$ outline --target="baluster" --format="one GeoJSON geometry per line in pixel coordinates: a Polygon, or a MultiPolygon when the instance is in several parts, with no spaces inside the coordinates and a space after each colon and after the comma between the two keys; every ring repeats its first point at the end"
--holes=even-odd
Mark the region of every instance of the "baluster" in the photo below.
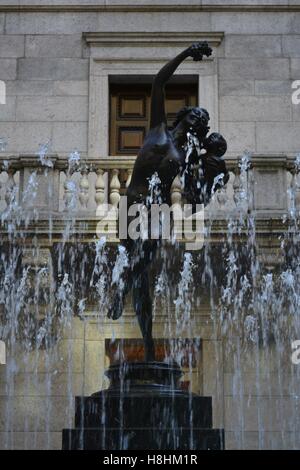
{"type": "Polygon", "coordinates": [[[228,200],[227,192],[226,191],[226,187],[221,187],[217,192],[217,200],[221,208],[224,208],[228,200]]]}
{"type": "Polygon", "coordinates": [[[182,201],[182,194],[181,183],[179,175],[174,179],[174,180],[171,187],[171,199],[172,205],[178,205],[181,209],[182,201]]]}
{"type": "Polygon", "coordinates": [[[299,171],[296,175],[295,173],[295,205],[297,210],[299,211],[300,209],[300,175],[299,171]]]}
{"type": "Polygon", "coordinates": [[[116,209],[117,209],[120,199],[120,190],[121,186],[119,178],[119,170],[117,169],[113,169],[111,178],[110,182],[110,186],[109,199],[112,206],[116,209]]]}
{"type": "Polygon", "coordinates": [[[8,207],[12,206],[14,203],[16,199],[16,186],[14,178],[14,170],[8,170],[8,178],[6,182],[6,186],[5,199],[7,206],[8,207]]]}
{"type": "Polygon", "coordinates": [[[182,205],[182,190],[181,181],[179,175],[177,175],[172,184],[171,189],[171,200],[173,212],[174,228],[174,234],[176,238],[182,238],[182,220],[183,216],[182,205]]]}
{"type": "Polygon", "coordinates": [[[300,169],[296,162],[294,167],[290,169],[292,176],[289,193],[290,197],[290,213],[292,217],[295,217],[300,208],[300,169]]]}
{"type": "Polygon", "coordinates": [[[298,212],[300,209],[300,156],[298,155],[295,160],[294,173],[293,178],[294,176],[294,182],[295,200],[295,207],[298,212]]]}
{"type": "Polygon", "coordinates": [[[119,178],[119,169],[112,169],[110,176],[111,176],[109,188],[109,196],[110,208],[107,217],[109,222],[109,226],[108,230],[109,232],[108,237],[113,240],[117,240],[118,226],[118,206],[120,199],[120,192],[121,184],[119,178]]]}
{"type": "Polygon", "coordinates": [[[127,173],[127,177],[126,184],[125,183],[126,190],[129,186],[131,181],[133,170],[134,169],[128,169],[127,173]]]}
{"type": "Polygon", "coordinates": [[[86,209],[88,204],[89,198],[89,190],[90,186],[89,185],[88,174],[88,170],[85,166],[82,170],[81,174],[82,176],[80,181],[80,185],[79,199],[82,206],[82,207],[86,209]]]}
{"type": "Polygon", "coordinates": [[[72,181],[70,173],[66,173],[66,179],[64,185],[64,193],[65,211],[69,211],[70,210],[75,209],[76,203],[76,186],[74,181],[72,181]]]}
{"type": "Polygon", "coordinates": [[[2,196],[2,191],[4,186],[1,180],[2,173],[3,175],[1,168],[0,171],[0,204],[1,206],[2,196]]]}
{"type": "Polygon", "coordinates": [[[254,208],[254,198],[255,184],[254,175],[253,166],[250,166],[247,172],[247,187],[248,205],[248,209],[252,211],[254,208]]]}
{"type": "Polygon", "coordinates": [[[95,184],[95,200],[97,207],[97,215],[101,215],[105,198],[105,187],[104,172],[103,170],[99,168],[96,173],[97,173],[97,176],[95,184]]]}
{"type": "Polygon", "coordinates": [[[233,198],[235,203],[237,206],[240,202],[241,198],[241,187],[240,170],[237,166],[233,171],[235,175],[235,177],[233,183],[233,193],[234,191],[233,198]]]}

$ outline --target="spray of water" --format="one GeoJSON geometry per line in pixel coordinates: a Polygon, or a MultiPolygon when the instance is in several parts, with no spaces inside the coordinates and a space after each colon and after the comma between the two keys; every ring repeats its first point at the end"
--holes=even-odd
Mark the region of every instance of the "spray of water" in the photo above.
{"type": "MultiPolygon", "coordinates": [[[[226,214],[227,229],[219,246],[208,243],[199,254],[184,253],[178,244],[172,246],[172,257],[168,246],[161,248],[154,292],[154,314],[162,324],[163,334],[169,344],[169,358],[185,364],[185,377],[196,392],[196,370],[201,369],[198,361],[195,369],[195,350],[200,356],[204,343],[196,338],[194,327],[201,320],[205,328],[211,328],[209,334],[223,340],[223,351],[209,351],[216,366],[215,400],[222,402],[224,395],[221,384],[224,376],[226,380],[226,400],[232,399],[235,403],[235,436],[236,447],[244,448],[248,426],[246,417],[250,406],[257,420],[258,447],[276,447],[276,443],[266,441],[266,410],[276,391],[277,420],[288,433],[281,436],[290,448],[297,447],[297,434],[299,427],[299,413],[286,413],[283,397],[288,396],[294,405],[299,405],[299,373],[290,360],[290,341],[300,337],[300,259],[298,223],[299,211],[297,196],[300,156],[296,157],[290,208],[285,218],[287,229],[279,244],[281,261],[270,267],[262,263],[257,248],[255,215],[251,211],[251,187],[249,174],[251,170],[251,156],[246,153],[241,159],[236,187],[236,206],[226,214]],[[205,310],[207,301],[209,313],[200,318],[196,312],[205,310]],[[221,364],[225,372],[218,373],[221,364]]],[[[130,263],[125,248],[118,246],[117,255],[113,257],[105,239],[83,244],[80,240],[75,246],[71,241],[76,234],[76,215],[77,187],[71,176],[80,164],[80,155],[75,151],[70,155],[66,187],[69,194],[60,240],[56,242],[45,257],[34,233],[30,246],[27,242],[26,227],[41,220],[42,215],[34,211],[38,190],[38,172],[32,172],[20,198],[13,183],[8,193],[7,205],[1,216],[1,225],[6,234],[1,241],[0,264],[0,337],[6,344],[9,352],[3,380],[5,387],[5,448],[16,448],[18,436],[13,432],[21,421],[21,430],[26,431],[23,446],[53,448],[53,415],[58,414],[60,418],[58,429],[72,426],[73,404],[74,395],[94,392],[86,387],[92,373],[77,372],[81,354],[74,347],[82,344],[82,356],[88,368],[87,348],[78,332],[88,329],[88,310],[92,309],[102,335],[105,330],[105,315],[110,303],[110,287],[116,287],[121,295],[124,288],[124,274],[130,263]],[[63,406],[59,407],[56,395],[61,388],[63,406]],[[41,395],[44,413],[38,404],[41,395]],[[20,407],[20,394],[26,402],[20,407]],[[41,445],[41,432],[46,437],[41,445]],[[81,386],[73,382],[81,380],[81,386]]],[[[159,179],[157,173],[149,182],[150,191],[149,202],[159,201],[159,179]]],[[[48,147],[46,143],[39,151],[42,171],[52,171],[48,158],[48,147]]],[[[191,134],[189,148],[193,150],[197,144],[191,134]]],[[[115,341],[116,331],[111,326],[111,341],[115,341]]],[[[207,223],[207,236],[211,235],[211,225],[207,223]]]]}

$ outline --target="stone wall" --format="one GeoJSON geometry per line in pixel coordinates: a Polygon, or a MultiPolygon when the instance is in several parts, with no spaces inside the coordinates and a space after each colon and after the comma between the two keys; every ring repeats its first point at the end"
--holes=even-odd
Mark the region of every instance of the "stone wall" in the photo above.
{"type": "MultiPolygon", "coordinates": [[[[139,32],[143,38],[143,32],[192,32],[196,33],[224,32],[224,38],[216,49],[214,61],[218,79],[219,128],[229,142],[229,154],[236,156],[246,149],[258,154],[293,154],[300,151],[300,106],[292,105],[292,80],[300,80],[300,0],[261,1],[251,0],[224,1],[216,0],[131,0],[66,1],[4,0],[0,2],[0,79],[7,83],[7,105],[0,105],[0,136],[8,141],[7,154],[36,153],[39,144],[51,139],[51,152],[64,155],[76,148],[85,155],[88,151],[89,87],[89,49],[81,33],[88,32],[139,32]]],[[[37,377],[21,356],[15,364],[15,387],[8,402],[6,382],[7,367],[0,364],[0,447],[31,448],[60,448],[61,429],[69,424],[73,411],[72,397],[76,394],[95,392],[102,384],[101,379],[105,363],[103,338],[107,337],[92,323],[84,324],[75,319],[71,334],[66,332],[57,356],[60,360],[51,373],[57,370],[51,379],[51,391],[47,386],[43,355],[36,366],[37,377]],[[6,411],[13,402],[14,415],[7,416],[6,411]],[[70,367],[70,356],[75,367],[70,367]]],[[[274,397],[286,403],[286,417],[292,417],[294,403],[290,400],[291,388],[279,389],[275,381],[271,387],[268,376],[263,390],[253,390],[255,352],[251,355],[252,366],[244,371],[246,382],[239,378],[246,388],[237,390],[234,367],[235,356],[227,356],[220,341],[210,334],[205,337],[206,345],[204,360],[203,392],[214,396],[215,426],[225,426],[228,448],[262,447],[267,448],[299,448],[300,444],[292,424],[288,423],[282,431],[282,417],[276,411],[279,406],[274,397]],[[245,422],[236,422],[235,407],[238,392],[238,404],[245,409],[245,422]],[[215,370],[216,360],[218,364],[218,375],[215,370]]],[[[138,329],[127,325],[126,336],[136,337],[138,329]]],[[[262,374],[273,369],[262,365],[262,374]]],[[[200,391],[200,386],[196,378],[195,391],[200,391]]],[[[288,373],[285,380],[291,380],[288,373]]]]}
{"type": "MultiPolygon", "coordinates": [[[[235,11],[224,11],[225,2],[159,2],[163,10],[164,5],[175,4],[173,11],[160,11],[152,2],[131,2],[138,6],[147,5],[155,11],[106,11],[88,11],[72,11],[72,6],[81,2],[69,2],[70,11],[55,9],[47,11],[16,11],[0,8],[0,79],[7,82],[7,104],[0,109],[0,135],[6,137],[9,143],[8,152],[35,152],[38,144],[51,138],[53,152],[66,153],[76,147],[83,152],[87,151],[89,51],[82,36],[82,32],[114,32],[121,31],[142,32],[204,32],[223,31],[225,35],[223,42],[216,52],[219,84],[219,112],[220,128],[229,141],[229,152],[237,154],[246,148],[257,153],[297,152],[300,147],[298,128],[300,108],[291,103],[291,82],[300,78],[300,10],[296,11],[297,2],[293,2],[289,10],[287,1],[267,2],[269,11],[243,11],[243,5],[238,10],[238,4],[254,7],[262,2],[229,2],[235,6],[235,11]],[[277,11],[272,5],[287,6],[283,11],[277,11]],[[196,11],[189,11],[185,4],[194,7],[196,11]],[[176,11],[181,6],[183,11],[176,11]]],[[[130,2],[105,2],[96,2],[100,10],[101,5],[128,5],[130,2]]],[[[54,5],[60,2],[49,2],[54,5]]]]}

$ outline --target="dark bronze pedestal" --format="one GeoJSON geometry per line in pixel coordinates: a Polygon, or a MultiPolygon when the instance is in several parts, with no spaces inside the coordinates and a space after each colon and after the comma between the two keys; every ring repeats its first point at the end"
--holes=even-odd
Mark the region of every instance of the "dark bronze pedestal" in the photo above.
{"type": "Polygon", "coordinates": [[[176,364],[154,363],[125,363],[121,365],[112,366],[105,372],[111,381],[109,389],[98,392],[89,397],[76,397],[75,406],[75,429],[63,429],[63,449],[76,450],[80,449],[93,450],[193,450],[224,449],[224,430],[212,429],[212,399],[208,397],[203,397],[183,391],[179,387],[179,380],[182,374],[180,369],[176,364]]]}

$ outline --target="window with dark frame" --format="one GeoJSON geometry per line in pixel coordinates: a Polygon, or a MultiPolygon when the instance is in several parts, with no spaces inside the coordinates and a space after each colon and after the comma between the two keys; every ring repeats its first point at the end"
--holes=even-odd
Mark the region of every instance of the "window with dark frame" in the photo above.
{"type": "MultiPolygon", "coordinates": [[[[123,155],[137,155],[149,128],[150,112],[151,83],[143,84],[132,84],[116,83],[110,85],[110,155],[114,156],[123,155]]],[[[197,83],[169,83],[166,88],[166,106],[168,126],[171,127],[177,112],[184,106],[196,106],[198,101],[198,88],[197,83]]]]}

